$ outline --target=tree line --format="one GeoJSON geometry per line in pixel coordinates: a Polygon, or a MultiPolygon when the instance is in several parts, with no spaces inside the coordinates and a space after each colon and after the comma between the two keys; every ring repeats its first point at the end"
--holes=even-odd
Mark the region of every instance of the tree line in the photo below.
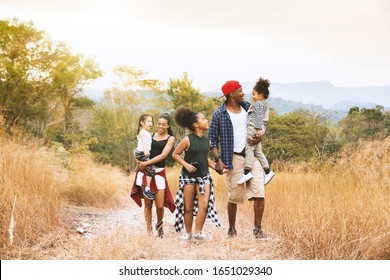
{"type": "MultiPolygon", "coordinates": [[[[152,114],[155,121],[161,113],[173,113],[174,109],[181,105],[188,106],[205,114],[210,121],[212,114],[221,103],[220,99],[207,97],[192,85],[192,80],[185,71],[180,78],[171,78],[167,83],[154,79],[148,78],[148,73],[133,66],[121,65],[113,68],[114,80],[109,88],[105,90],[103,100],[93,101],[83,93],[85,86],[104,74],[95,58],[73,53],[65,43],[54,42],[41,30],[36,29],[32,22],[20,22],[16,19],[0,21],[0,134],[8,136],[39,139],[43,145],[60,145],[72,153],[91,153],[98,161],[120,166],[125,169],[135,169],[135,163],[132,152],[136,145],[136,134],[139,116],[146,112],[152,114]]],[[[281,115],[271,108],[270,120],[268,124],[266,137],[263,141],[264,151],[272,162],[322,160],[328,156],[337,152],[343,145],[361,140],[390,136],[390,113],[379,105],[372,109],[352,107],[347,116],[336,124],[327,118],[307,110],[297,110],[288,114],[281,115]]],[[[187,133],[172,122],[172,126],[178,141],[187,133]]]]}

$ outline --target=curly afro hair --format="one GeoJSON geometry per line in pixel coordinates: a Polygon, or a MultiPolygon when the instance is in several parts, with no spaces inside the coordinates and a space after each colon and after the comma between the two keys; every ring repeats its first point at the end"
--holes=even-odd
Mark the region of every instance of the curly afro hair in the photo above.
{"type": "Polygon", "coordinates": [[[174,116],[176,123],[182,127],[184,127],[189,129],[192,131],[194,131],[194,123],[197,122],[197,113],[195,112],[191,109],[187,107],[181,106],[175,110],[174,116]]]}
{"type": "Polygon", "coordinates": [[[256,92],[261,93],[262,93],[265,99],[267,99],[269,95],[269,91],[268,89],[270,85],[270,81],[267,79],[263,79],[265,78],[260,77],[253,88],[256,92]]]}

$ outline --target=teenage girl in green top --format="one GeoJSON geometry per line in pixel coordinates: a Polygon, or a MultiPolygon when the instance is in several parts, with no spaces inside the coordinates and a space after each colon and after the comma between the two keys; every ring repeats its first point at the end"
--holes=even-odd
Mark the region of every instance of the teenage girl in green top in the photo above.
{"type": "Polygon", "coordinates": [[[197,113],[189,108],[183,107],[179,107],[175,112],[175,121],[181,126],[189,129],[191,133],[184,137],[173,152],[172,157],[178,163],[183,166],[179,181],[179,188],[176,197],[175,229],[178,233],[185,227],[186,232],[183,234],[182,241],[189,241],[192,237],[192,233],[193,215],[197,216],[195,224],[195,232],[194,239],[201,240],[206,240],[210,238],[202,231],[206,217],[210,217],[216,226],[220,226],[214,206],[214,195],[212,179],[209,173],[209,167],[215,169],[215,163],[208,157],[210,146],[210,140],[203,135],[209,128],[208,119],[201,113],[197,113]],[[180,155],[185,152],[184,158],[180,155]],[[184,226],[183,223],[183,216],[184,218],[184,226]]]}

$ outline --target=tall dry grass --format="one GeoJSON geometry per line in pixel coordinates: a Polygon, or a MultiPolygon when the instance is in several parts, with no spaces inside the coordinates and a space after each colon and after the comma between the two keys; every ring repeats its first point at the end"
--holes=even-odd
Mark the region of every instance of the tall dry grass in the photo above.
{"type": "Polygon", "coordinates": [[[68,155],[66,161],[69,166],[64,166],[64,157],[53,150],[41,147],[32,143],[28,144],[22,144],[9,140],[1,139],[0,152],[0,225],[1,232],[0,237],[0,248],[20,247],[33,245],[53,230],[57,229],[62,219],[61,212],[61,204],[85,205],[106,208],[114,207],[122,204],[122,197],[129,192],[130,186],[128,176],[115,167],[97,164],[87,155],[74,156],[68,155]]]}
{"type": "Polygon", "coordinates": [[[267,187],[267,208],[265,218],[265,225],[274,236],[279,236],[283,245],[291,254],[298,255],[303,259],[390,259],[390,137],[382,141],[362,142],[355,146],[348,146],[337,157],[324,164],[321,172],[304,172],[278,173],[274,181],[267,187]]]}
{"type": "MultiPolygon", "coordinates": [[[[166,210],[164,223],[165,237],[161,239],[146,234],[142,210],[127,196],[134,176],[127,177],[113,169],[95,165],[85,158],[73,160],[72,169],[67,171],[61,168],[53,168],[54,162],[50,155],[48,163],[39,150],[27,150],[13,143],[7,143],[1,150],[1,169],[2,241],[3,246],[8,242],[5,233],[8,229],[14,194],[28,180],[16,181],[24,173],[33,173],[52,181],[39,181],[35,184],[58,186],[59,190],[69,189],[75,198],[85,197],[79,202],[73,201],[67,196],[68,201],[84,205],[92,202],[90,191],[101,181],[116,193],[126,195],[128,204],[124,216],[117,220],[117,213],[108,209],[100,216],[102,220],[96,224],[108,223],[109,232],[103,229],[91,238],[70,233],[62,227],[58,238],[49,234],[51,244],[60,244],[59,249],[24,251],[18,255],[29,259],[205,259],[344,259],[348,260],[369,259],[390,259],[390,138],[380,141],[362,142],[355,146],[348,146],[336,157],[323,164],[320,171],[309,170],[305,165],[290,166],[278,172],[275,178],[266,188],[266,206],[263,222],[263,228],[271,239],[263,242],[253,238],[253,203],[246,202],[238,207],[237,220],[238,237],[231,239],[227,238],[227,222],[226,207],[227,201],[225,177],[212,173],[215,185],[216,205],[223,228],[217,228],[210,222],[206,220],[205,231],[211,235],[212,240],[202,243],[183,244],[173,228],[173,215],[166,210]],[[22,171],[31,167],[24,166],[28,162],[32,165],[44,161],[35,168],[33,172],[22,171]],[[20,150],[21,159],[12,164],[8,163],[20,150]],[[109,183],[104,183],[104,177],[111,178],[109,183]],[[29,154],[34,154],[29,161],[29,154]],[[88,190],[83,190],[89,184],[88,190]]],[[[27,208],[28,195],[34,187],[30,185],[20,192],[26,197],[24,203],[19,204],[19,192],[15,208],[17,228],[20,224],[21,208],[27,208]]],[[[177,191],[180,168],[169,168],[166,173],[173,196],[177,191]]],[[[49,202],[45,201],[43,206],[28,207],[29,211],[35,211],[25,223],[30,221],[34,215],[40,217],[47,213],[40,213],[35,209],[46,209],[49,202]]],[[[18,229],[17,234],[24,237],[30,236],[18,229]]],[[[56,191],[56,202],[61,199],[61,193],[56,191]]],[[[116,200],[109,194],[105,194],[101,197],[112,197],[108,201],[116,200]]],[[[41,235],[46,233],[37,225],[41,235]]],[[[57,210],[55,221],[59,219],[57,210]]],[[[97,202],[98,206],[105,204],[97,202]]]]}
{"type": "Polygon", "coordinates": [[[95,162],[87,155],[81,155],[79,156],[74,156],[71,160],[71,168],[70,172],[64,172],[63,175],[66,174],[67,179],[61,189],[61,196],[63,200],[73,205],[84,206],[90,206],[102,208],[108,208],[117,206],[121,204],[121,196],[130,191],[130,181],[127,175],[122,171],[119,168],[108,165],[102,165],[95,162]]]}
{"type": "Polygon", "coordinates": [[[13,245],[20,245],[32,243],[39,237],[47,233],[58,225],[59,219],[60,194],[55,173],[56,163],[55,159],[51,154],[39,149],[35,146],[28,147],[11,142],[2,140],[0,148],[0,211],[1,222],[0,224],[1,230],[0,241],[1,247],[9,246],[13,237],[13,245]],[[15,220],[14,226],[10,226],[12,216],[15,220]],[[14,207],[14,215],[11,214],[14,207]]]}
{"type": "MultiPolygon", "coordinates": [[[[268,245],[273,251],[260,256],[266,258],[273,257],[287,259],[335,259],[339,260],[378,259],[390,259],[390,137],[382,141],[361,142],[356,145],[347,146],[335,157],[324,163],[319,171],[310,170],[306,164],[290,165],[282,171],[278,172],[275,178],[266,188],[266,208],[263,220],[263,227],[272,240],[268,245]]],[[[254,247],[250,234],[253,227],[253,203],[246,202],[238,206],[237,219],[237,226],[239,233],[239,238],[235,241],[242,245],[235,248],[235,252],[239,252],[242,259],[250,258],[251,254],[246,253],[245,247],[251,252],[250,246],[256,251],[258,244],[254,247]]],[[[223,232],[219,232],[220,241],[210,247],[227,246],[226,234],[227,224],[226,207],[227,201],[225,176],[220,176],[212,172],[215,188],[216,204],[219,215],[223,220],[223,232]]],[[[177,179],[181,169],[177,168],[170,171],[168,175],[168,181],[175,194],[177,188],[177,179]]],[[[228,252],[221,256],[214,252],[208,252],[196,253],[202,256],[209,254],[212,258],[218,257],[235,259],[237,256],[228,252]]],[[[209,231],[214,231],[212,224],[209,231]]],[[[147,254],[151,256],[156,254],[147,254]]]]}

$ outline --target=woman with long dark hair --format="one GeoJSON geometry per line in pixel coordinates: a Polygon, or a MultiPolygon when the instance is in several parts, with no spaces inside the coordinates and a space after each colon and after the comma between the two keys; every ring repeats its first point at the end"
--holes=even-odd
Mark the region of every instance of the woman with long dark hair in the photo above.
{"type": "Polygon", "coordinates": [[[144,199],[144,214],[147,230],[148,232],[152,232],[152,214],[153,200],[155,204],[157,220],[155,228],[159,237],[163,237],[164,233],[163,229],[164,207],[167,207],[173,214],[175,207],[166,177],[165,169],[167,157],[172,150],[174,146],[175,139],[171,127],[170,115],[166,114],[162,114],[158,119],[157,124],[157,132],[153,134],[149,160],[142,162],[138,162],[138,170],[133,185],[131,196],[140,207],[142,206],[141,200],[143,197],[142,192],[146,185],[146,175],[144,171],[147,166],[155,165],[155,174],[152,178],[150,185],[150,189],[154,196],[154,200],[144,199]]]}

